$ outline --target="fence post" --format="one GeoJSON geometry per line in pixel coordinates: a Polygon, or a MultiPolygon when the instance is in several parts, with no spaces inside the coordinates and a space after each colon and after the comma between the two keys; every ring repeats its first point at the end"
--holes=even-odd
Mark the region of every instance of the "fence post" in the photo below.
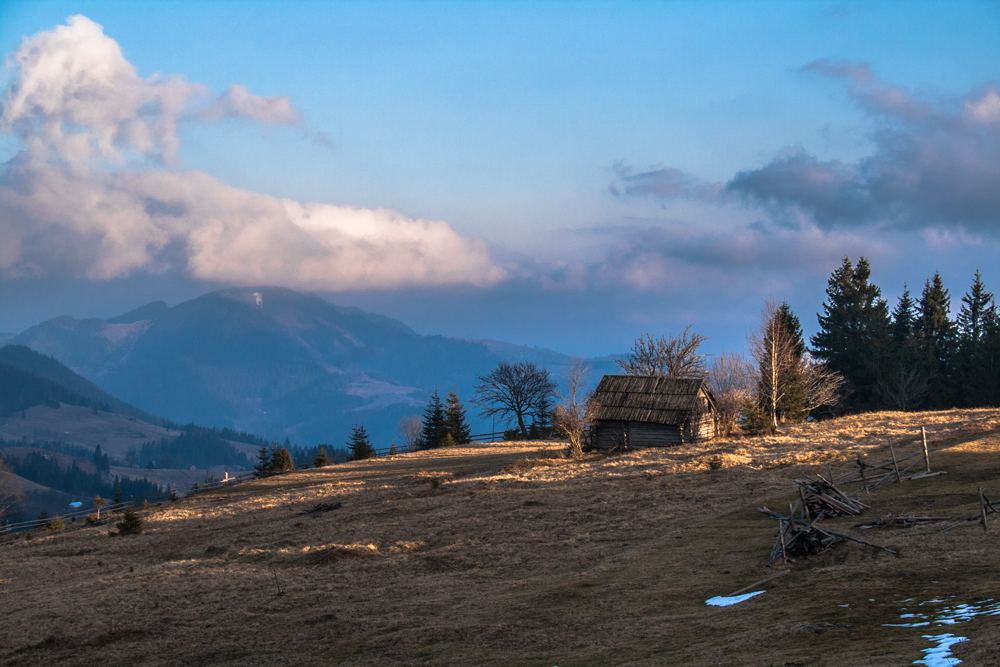
{"type": "Polygon", "coordinates": [[[923,454],[925,462],[925,472],[930,474],[931,470],[929,463],[929,457],[925,427],[921,425],[921,431],[923,447],[923,454]]]}

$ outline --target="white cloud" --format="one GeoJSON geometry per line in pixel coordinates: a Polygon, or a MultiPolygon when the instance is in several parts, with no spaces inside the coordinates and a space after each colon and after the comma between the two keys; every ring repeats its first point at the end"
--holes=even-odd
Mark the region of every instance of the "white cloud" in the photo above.
{"type": "Polygon", "coordinates": [[[150,169],[127,165],[131,158],[155,158],[169,163],[178,154],[178,125],[195,118],[235,118],[306,128],[288,96],[258,97],[236,84],[206,107],[207,89],[177,77],[139,77],[114,40],[104,35],[101,27],[83,16],[74,16],[65,25],[26,39],[12,56],[17,71],[3,95],[2,129],[21,139],[25,147],[0,173],[0,273],[9,276],[41,276],[55,273],[103,280],[137,271],[181,269],[198,278],[240,284],[266,283],[295,288],[334,290],[462,283],[489,286],[505,276],[491,261],[484,242],[463,238],[445,222],[410,218],[388,209],[363,209],[312,202],[297,202],[230,187],[201,172],[150,169]],[[109,172],[95,158],[116,159],[122,166],[109,172]]]}
{"type": "Polygon", "coordinates": [[[240,119],[250,119],[272,124],[295,125],[301,123],[301,112],[293,106],[289,95],[269,97],[260,97],[249,93],[246,86],[233,84],[219,97],[215,104],[204,111],[202,115],[208,118],[226,117],[240,119]]]}

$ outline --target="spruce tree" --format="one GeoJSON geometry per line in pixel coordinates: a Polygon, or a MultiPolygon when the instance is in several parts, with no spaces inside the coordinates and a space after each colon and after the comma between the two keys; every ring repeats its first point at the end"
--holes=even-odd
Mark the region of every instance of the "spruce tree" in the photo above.
{"type": "Polygon", "coordinates": [[[446,400],[446,407],[444,413],[444,430],[446,434],[450,434],[453,440],[457,444],[465,444],[470,442],[471,431],[466,419],[465,409],[462,404],[454,388],[449,393],[446,400]]]}
{"type": "Polygon", "coordinates": [[[957,320],[958,337],[957,358],[957,381],[960,389],[959,396],[962,403],[968,407],[977,407],[990,404],[992,396],[993,372],[987,353],[987,332],[996,313],[992,311],[994,302],[993,295],[986,290],[978,269],[974,276],[974,281],[969,293],[962,298],[962,305],[957,320]]]}
{"type": "Polygon", "coordinates": [[[262,478],[271,474],[272,468],[272,450],[268,445],[262,444],[258,450],[257,462],[254,468],[254,476],[258,478],[262,478]]]}
{"type": "Polygon", "coordinates": [[[319,468],[324,467],[328,465],[329,461],[328,457],[326,453],[325,448],[320,447],[314,460],[314,467],[319,468]]]}
{"type": "Polygon", "coordinates": [[[364,427],[363,423],[357,423],[352,429],[351,435],[347,445],[351,454],[349,458],[353,461],[363,460],[376,457],[375,451],[370,443],[368,435],[364,427]]]}
{"type": "Polygon", "coordinates": [[[892,313],[892,335],[894,344],[898,346],[904,345],[911,340],[914,334],[916,323],[916,303],[912,298],[905,282],[903,294],[899,298],[896,307],[892,313]]]}
{"type": "Polygon", "coordinates": [[[919,343],[922,370],[929,379],[930,389],[928,401],[932,407],[941,408],[950,407],[955,403],[954,378],[953,368],[956,339],[955,325],[950,318],[950,293],[944,286],[939,272],[935,272],[933,279],[926,281],[918,308],[917,335],[919,343]]]}
{"type": "Polygon", "coordinates": [[[424,412],[423,423],[423,427],[421,437],[422,442],[421,449],[427,449],[437,448],[441,446],[441,441],[445,433],[445,413],[436,388],[424,412]]]}
{"type": "Polygon", "coordinates": [[[820,331],[810,339],[815,356],[827,363],[830,369],[843,375],[854,392],[853,401],[856,409],[873,409],[878,403],[877,384],[886,377],[889,364],[890,337],[888,308],[879,288],[869,281],[871,270],[867,259],[860,257],[855,268],[846,256],[840,267],[833,272],[828,282],[827,299],[823,304],[823,313],[818,315],[820,331]]]}
{"type": "Polygon", "coordinates": [[[113,496],[113,504],[117,507],[121,506],[122,500],[122,492],[119,478],[116,476],[114,481],[113,496]]]}
{"type": "Polygon", "coordinates": [[[807,417],[809,412],[806,408],[808,399],[806,381],[802,370],[803,358],[806,351],[806,347],[799,318],[793,313],[787,302],[783,302],[776,314],[778,325],[784,330],[784,334],[790,342],[789,351],[791,357],[790,364],[791,370],[786,378],[783,394],[776,407],[777,414],[781,422],[801,422],[807,417]]]}
{"type": "Polygon", "coordinates": [[[272,460],[271,472],[284,472],[294,470],[295,466],[288,448],[284,447],[278,449],[272,460]]]}

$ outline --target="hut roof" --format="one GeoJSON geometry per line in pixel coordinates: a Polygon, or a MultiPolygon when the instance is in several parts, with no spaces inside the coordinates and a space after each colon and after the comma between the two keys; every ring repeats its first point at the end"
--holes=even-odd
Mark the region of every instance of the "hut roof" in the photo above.
{"type": "Polygon", "coordinates": [[[595,419],[599,421],[629,421],[676,425],[684,424],[699,407],[699,395],[702,391],[712,401],[711,395],[704,387],[705,380],[698,378],[675,378],[615,375],[605,375],[595,391],[594,398],[599,406],[595,419]]]}

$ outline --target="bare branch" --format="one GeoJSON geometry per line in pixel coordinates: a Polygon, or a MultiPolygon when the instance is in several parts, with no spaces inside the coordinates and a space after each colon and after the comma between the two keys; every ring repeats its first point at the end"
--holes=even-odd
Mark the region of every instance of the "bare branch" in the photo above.
{"type": "Polygon", "coordinates": [[[480,408],[479,413],[482,418],[498,417],[505,424],[516,421],[523,437],[527,437],[527,419],[542,417],[542,413],[548,410],[549,402],[556,390],[555,384],[551,381],[548,370],[539,367],[533,362],[525,361],[512,364],[508,362],[500,362],[497,368],[485,375],[477,376],[478,381],[471,402],[480,408]]]}
{"type": "Polygon", "coordinates": [[[697,354],[698,346],[709,338],[690,331],[691,326],[687,326],[680,336],[661,337],[654,339],[648,332],[635,341],[625,360],[616,360],[616,364],[625,375],[652,376],[678,378],[692,378],[707,376],[705,354],[697,354]]]}
{"type": "Polygon", "coordinates": [[[905,368],[900,364],[898,371],[890,381],[879,381],[877,391],[884,399],[899,410],[908,411],[919,405],[926,396],[930,388],[926,376],[912,368],[905,368]]]}
{"type": "Polygon", "coordinates": [[[556,432],[566,437],[570,441],[569,454],[574,458],[582,455],[582,439],[585,431],[596,413],[597,405],[591,400],[592,392],[585,392],[590,366],[581,359],[573,357],[567,365],[563,373],[563,385],[566,393],[558,392],[557,396],[561,399],[561,403],[555,407],[553,426],[556,432]]]}
{"type": "Polygon", "coordinates": [[[405,446],[406,450],[410,452],[417,451],[419,448],[422,430],[422,419],[418,416],[402,417],[397,426],[397,432],[405,446]]]}
{"type": "Polygon", "coordinates": [[[735,352],[723,352],[710,361],[708,371],[708,387],[715,399],[717,425],[720,435],[731,435],[736,431],[743,406],[753,395],[753,368],[743,356],[735,352]]]}

